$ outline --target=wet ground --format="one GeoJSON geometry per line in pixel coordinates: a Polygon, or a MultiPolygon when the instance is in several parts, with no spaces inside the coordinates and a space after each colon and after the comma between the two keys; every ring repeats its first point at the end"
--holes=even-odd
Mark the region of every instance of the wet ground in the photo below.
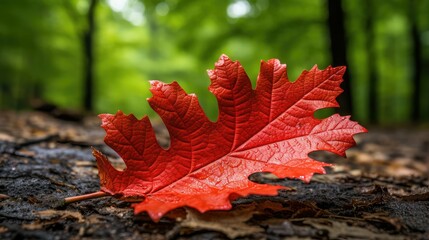
{"type": "MultiPolygon", "coordinates": [[[[308,184],[292,180],[279,180],[268,176],[252,176],[255,181],[268,182],[292,187],[292,191],[281,191],[277,197],[253,196],[236,200],[232,211],[201,214],[191,209],[178,209],[169,214],[158,223],[153,223],[146,214],[134,216],[130,204],[111,197],[106,197],[64,205],[63,198],[98,191],[99,186],[95,161],[91,154],[92,145],[108,155],[116,167],[123,168],[122,162],[113,151],[103,144],[104,131],[100,128],[98,118],[90,117],[62,120],[45,114],[34,112],[1,112],[0,117],[0,239],[226,239],[230,238],[249,239],[429,239],[429,129],[370,129],[369,134],[357,135],[358,145],[348,151],[348,159],[343,159],[331,154],[318,152],[312,154],[316,159],[337,164],[324,175],[318,175],[308,184]]],[[[168,144],[168,135],[164,130],[157,128],[161,144],[168,144]]]]}

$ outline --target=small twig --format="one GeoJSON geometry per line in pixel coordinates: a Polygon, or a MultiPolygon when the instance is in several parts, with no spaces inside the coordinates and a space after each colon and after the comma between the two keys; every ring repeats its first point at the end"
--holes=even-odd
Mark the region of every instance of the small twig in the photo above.
{"type": "Polygon", "coordinates": [[[107,196],[110,195],[106,193],[101,191],[97,191],[99,192],[96,192],[88,194],[78,196],[68,197],[64,199],[64,203],[67,204],[79,201],[86,200],[107,196]]]}
{"type": "Polygon", "coordinates": [[[0,194],[0,200],[7,199],[11,197],[5,194],[0,194]]]}

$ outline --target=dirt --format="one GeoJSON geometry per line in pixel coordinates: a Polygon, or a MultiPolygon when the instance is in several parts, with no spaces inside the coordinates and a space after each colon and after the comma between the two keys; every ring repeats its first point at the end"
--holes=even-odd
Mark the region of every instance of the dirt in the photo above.
{"type": "MultiPolygon", "coordinates": [[[[91,145],[107,154],[116,167],[123,168],[123,164],[119,157],[103,143],[104,132],[99,126],[99,120],[95,116],[64,119],[37,112],[0,112],[0,239],[226,239],[230,238],[249,239],[429,239],[429,129],[370,129],[369,133],[356,136],[359,145],[348,151],[348,160],[325,152],[316,152],[311,155],[319,160],[335,164],[334,168],[327,168],[327,175],[316,175],[309,184],[296,180],[282,180],[266,174],[257,174],[250,177],[255,181],[292,187],[290,191],[280,191],[276,197],[252,196],[235,200],[233,211],[199,213],[192,209],[179,209],[170,213],[156,224],[145,214],[134,216],[130,203],[107,197],[64,205],[63,198],[99,191],[99,185],[95,161],[91,153],[91,145]]],[[[168,134],[155,123],[161,145],[168,145],[168,134]]]]}

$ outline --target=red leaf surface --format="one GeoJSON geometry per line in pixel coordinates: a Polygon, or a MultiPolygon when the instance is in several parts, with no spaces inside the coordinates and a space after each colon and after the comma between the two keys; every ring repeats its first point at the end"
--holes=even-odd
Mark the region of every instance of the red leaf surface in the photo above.
{"type": "Polygon", "coordinates": [[[367,130],[345,116],[335,114],[321,121],[313,117],[314,112],[319,109],[339,106],[335,99],[343,90],[339,87],[346,67],[328,67],[324,70],[319,70],[316,65],[309,71],[304,71],[294,83],[290,82],[287,77],[286,66],[275,59],[266,62],[262,61],[256,89],[252,89],[251,83],[243,68],[238,61],[234,62],[223,54],[215,65],[215,69],[208,72],[211,82],[209,89],[216,97],[219,105],[219,116],[217,122],[211,122],[205,115],[195,95],[186,93],[176,82],[169,84],[151,80],[151,90],[153,97],[148,100],[152,108],[159,114],[169,131],[171,142],[169,149],[164,149],[159,146],[148,117],[138,120],[132,115],[124,115],[120,110],[115,115],[101,114],[102,126],[108,133],[104,141],[121,156],[127,167],[122,171],[116,170],[100,152],[94,151],[98,166],[101,185],[101,190],[107,193],[124,197],[144,197],[143,201],[134,205],[135,213],[147,211],[153,220],[157,221],[167,212],[177,207],[186,206],[192,207],[200,211],[230,209],[231,205],[230,201],[238,197],[252,194],[275,195],[280,186],[257,184],[248,180],[249,175],[256,172],[271,172],[282,178],[298,178],[308,182],[314,173],[325,173],[323,166],[330,165],[310,159],[308,155],[311,151],[324,150],[345,156],[345,150],[354,145],[353,135],[367,130]]]}

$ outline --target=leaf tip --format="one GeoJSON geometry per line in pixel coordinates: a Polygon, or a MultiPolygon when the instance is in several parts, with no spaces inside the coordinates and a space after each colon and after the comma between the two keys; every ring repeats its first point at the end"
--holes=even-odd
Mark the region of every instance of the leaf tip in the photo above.
{"type": "Polygon", "coordinates": [[[219,67],[225,65],[226,63],[230,63],[234,62],[225,54],[222,54],[219,59],[215,64],[215,67],[219,67]]]}
{"type": "Polygon", "coordinates": [[[221,55],[219,59],[225,60],[229,60],[230,58],[225,54],[221,54],[221,55]]]}
{"type": "Polygon", "coordinates": [[[270,59],[267,61],[261,60],[261,64],[269,64],[275,66],[279,65],[280,66],[286,66],[286,64],[282,64],[279,59],[273,58],[274,59],[270,59]]]}
{"type": "Polygon", "coordinates": [[[150,85],[150,90],[155,89],[161,85],[159,84],[161,84],[163,83],[157,80],[151,80],[149,81],[150,85]]]}

